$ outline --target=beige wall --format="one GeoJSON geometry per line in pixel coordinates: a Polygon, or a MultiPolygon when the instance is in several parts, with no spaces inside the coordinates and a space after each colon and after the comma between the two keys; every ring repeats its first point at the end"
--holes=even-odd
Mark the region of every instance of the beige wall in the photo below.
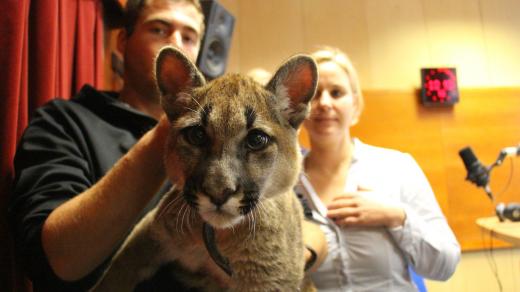
{"type": "MultiPolygon", "coordinates": [[[[476,252],[467,252],[463,254],[462,259],[453,277],[446,282],[426,281],[426,285],[429,292],[500,292],[498,284],[499,280],[503,287],[502,292],[516,292],[520,291],[520,249],[516,249],[510,249],[476,252]]],[[[488,241],[489,237],[484,240],[488,241]]]]}
{"type": "MultiPolygon", "coordinates": [[[[295,53],[312,51],[318,45],[338,46],[349,54],[358,70],[363,88],[374,90],[412,90],[420,86],[420,68],[448,66],[457,68],[459,88],[490,87],[520,87],[520,1],[515,0],[218,0],[237,17],[228,69],[234,72],[246,72],[255,67],[261,67],[273,71],[282,60],[295,53]]],[[[491,266],[496,263],[499,278],[506,292],[520,291],[520,249],[515,249],[494,250],[492,259],[487,251],[465,252],[454,276],[446,282],[427,281],[428,291],[466,291],[470,292],[500,291],[491,266]]],[[[520,134],[510,138],[515,141],[520,140],[520,134]]],[[[520,194],[516,194],[516,201],[520,201],[520,194]]],[[[488,149],[489,152],[495,153],[496,149],[488,149]]]]}
{"type": "Polygon", "coordinates": [[[520,57],[520,1],[515,0],[285,0],[219,0],[222,4],[236,16],[237,22],[233,39],[229,69],[233,71],[247,72],[251,68],[260,66],[273,71],[281,61],[294,53],[312,50],[318,45],[326,44],[339,47],[349,53],[359,71],[363,87],[369,89],[406,89],[419,87],[419,68],[431,66],[452,66],[457,68],[460,87],[499,87],[520,85],[520,57]]]}

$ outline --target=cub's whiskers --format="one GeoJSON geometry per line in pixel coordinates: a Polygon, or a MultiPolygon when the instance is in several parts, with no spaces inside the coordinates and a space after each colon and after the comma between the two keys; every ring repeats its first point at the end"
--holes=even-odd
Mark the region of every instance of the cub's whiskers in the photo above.
{"type": "Polygon", "coordinates": [[[178,202],[181,197],[181,195],[178,195],[172,200],[162,209],[158,215],[159,219],[160,218],[164,215],[170,210],[172,206],[178,202]]]}

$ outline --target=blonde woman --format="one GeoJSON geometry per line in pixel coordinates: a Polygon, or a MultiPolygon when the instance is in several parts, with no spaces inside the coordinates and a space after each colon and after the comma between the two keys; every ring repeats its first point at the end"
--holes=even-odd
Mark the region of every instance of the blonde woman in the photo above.
{"type": "Polygon", "coordinates": [[[446,280],[453,274],[460,257],[460,247],[439,206],[427,179],[418,165],[410,155],[397,151],[368,145],[351,136],[349,129],[358,122],[364,105],[357,74],[348,57],[338,49],[326,48],[313,53],[318,65],[319,79],[318,90],[312,104],[311,115],[304,123],[310,138],[311,150],[305,155],[304,170],[296,191],[306,196],[313,210],[313,220],[319,223],[326,236],[328,256],[312,277],[320,291],[416,291],[409,272],[409,266],[425,277],[437,280],[446,280]]]}

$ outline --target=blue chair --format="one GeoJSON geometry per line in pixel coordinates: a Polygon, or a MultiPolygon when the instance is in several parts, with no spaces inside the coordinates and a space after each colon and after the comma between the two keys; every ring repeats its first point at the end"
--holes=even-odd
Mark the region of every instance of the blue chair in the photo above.
{"type": "Polygon", "coordinates": [[[419,292],[427,292],[423,277],[415,272],[411,266],[409,266],[408,271],[409,269],[410,276],[413,282],[416,286],[419,292]]]}

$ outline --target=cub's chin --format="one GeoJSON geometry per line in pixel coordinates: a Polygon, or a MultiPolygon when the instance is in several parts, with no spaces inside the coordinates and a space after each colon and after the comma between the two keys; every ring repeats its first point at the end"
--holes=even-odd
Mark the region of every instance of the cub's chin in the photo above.
{"type": "Polygon", "coordinates": [[[222,212],[217,211],[215,212],[206,212],[204,213],[200,212],[200,215],[205,222],[218,229],[225,229],[230,228],[240,223],[245,217],[241,215],[235,216],[222,212]]]}
{"type": "Polygon", "coordinates": [[[230,198],[227,202],[220,206],[218,206],[213,203],[205,196],[198,196],[198,212],[202,219],[207,223],[215,228],[219,229],[223,229],[230,228],[238,224],[244,220],[247,215],[240,214],[240,201],[235,198],[230,198]]]}

